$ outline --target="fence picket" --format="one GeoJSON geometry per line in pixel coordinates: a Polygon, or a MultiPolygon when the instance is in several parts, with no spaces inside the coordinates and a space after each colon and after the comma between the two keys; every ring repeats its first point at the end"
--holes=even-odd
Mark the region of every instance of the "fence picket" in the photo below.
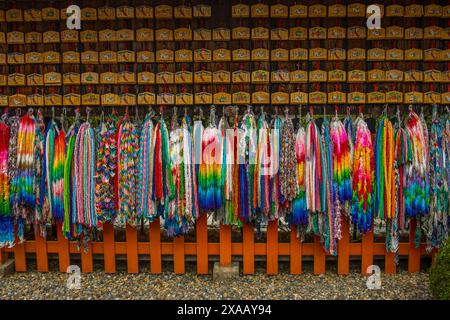
{"type": "Polygon", "coordinates": [[[242,229],[243,233],[243,273],[246,274],[253,274],[254,272],[254,232],[253,225],[245,223],[244,224],[242,229]]]}
{"type": "Polygon", "coordinates": [[[387,252],[386,250],[385,257],[385,268],[384,272],[387,274],[394,274],[396,273],[395,254],[391,252],[387,252]]]}
{"type": "Polygon", "coordinates": [[[290,235],[290,273],[293,274],[301,274],[302,272],[302,246],[301,242],[299,238],[297,238],[297,229],[294,225],[292,228],[290,235]]]}
{"type": "Polygon", "coordinates": [[[363,275],[367,275],[367,268],[371,265],[373,265],[373,241],[374,237],[373,230],[373,225],[372,228],[369,232],[365,233],[362,237],[362,247],[361,268],[361,272],[363,275]]]}
{"type": "Polygon", "coordinates": [[[314,268],[313,266],[314,271],[314,275],[318,275],[326,273],[325,272],[325,252],[319,236],[314,236],[314,268]]]}
{"type": "Polygon", "coordinates": [[[112,223],[105,223],[103,226],[103,243],[104,251],[103,249],[104,261],[104,271],[107,273],[115,273],[116,269],[115,262],[115,255],[114,232],[114,227],[112,223]]]}
{"type": "Polygon", "coordinates": [[[349,246],[350,236],[349,224],[348,220],[344,217],[341,222],[342,223],[341,228],[342,238],[338,242],[338,275],[349,275],[349,250],[350,250],[349,246]]]}
{"type": "Polygon", "coordinates": [[[270,221],[267,228],[267,275],[274,275],[278,273],[278,221],[270,221]]]}
{"type": "Polygon", "coordinates": [[[6,263],[6,262],[8,258],[8,252],[4,251],[3,249],[4,248],[0,249],[0,264],[6,263]]]}
{"type": "Polygon", "coordinates": [[[408,263],[408,272],[413,273],[419,272],[420,270],[420,248],[416,248],[415,245],[415,235],[417,224],[416,219],[411,219],[410,221],[409,242],[408,263]]]}
{"type": "Polygon", "coordinates": [[[207,222],[207,214],[202,214],[196,221],[196,237],[197,245],[196,243],[197,266],[197,274],[208,274],[209,270],[208,265],[208,245],[207,222]]]}
{"type": "Polygon", "coordinates": [[[57,222],[56,226],[57,234],[58,248],[59,268],[60,272],[66,272],[70,264],[70,260],[69,243],[68,239],[65,238],[62,231],[62,224],[57,222]]]}
{"type": "Polygon", "coordinates": [[[150,272],[154,274],[158,274],[162,272],[161,250],[161,246],[160,221],[158,217],[157,219],[150,224],[150,247],[151,251],[150,256],[150,272]]]}
{"type": "Polygon", "coordinates": [[[230,265],[232,261],[231,246],[232,241],[231,240],[231,226],[229,225],[222,225],[221,223],[220,228],[220,265],[225,266],[226,266],[230,265]]]}
{"type": "Polygon", "coordinates": [[[174,255],[174,273],[177,274],[184,274],[185,272],[185,259],[184,240],[184,236],[178,236],[173,239],[174,251],[173,249],[174,255]]]}
{"type": "Polygon", "coordinates": [[[139,273],[138,254],[137,231],[138,230],[127,224],[126,229],[126,236],[127,258],[127,267],[128,273],[139,273]]]}
{"type": "Polygon", "coordinates": [[[87,245],[87,250],[86,250],[82,247],[80,248],[81,258],[81,268],[83,273],[88,273],[93,272],[93,261],[92,244],[90,241],[87,245]]]}
{"type": "Polygon", "coordinates": [[[25,242],[20,243],[20,241],[17,235],[17,225],[15,228],[15,235],[16,233],[15,240],[15,245],[13,249],[14,254],[15,266],[15,271],[18,272],[25,272],[27,269],[26,259],[25,246],[25,242]]]}
{"type": "Polygon", "coordinates": [[[41,236],[39,227],[35,228],[36,250],[36,259],[37,271],[40,272],[48,272],[48,260],[47,247],[47,243],[46,239],[41,236]]]}

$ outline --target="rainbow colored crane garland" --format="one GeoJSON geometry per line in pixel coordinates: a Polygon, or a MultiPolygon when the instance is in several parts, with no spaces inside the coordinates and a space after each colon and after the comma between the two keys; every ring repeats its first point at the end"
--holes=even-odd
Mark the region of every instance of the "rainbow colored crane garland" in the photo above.
{"type": "Polygon", "coordinates": [[[403,125],[399,120],[395,127],[385,115],[380,119],[374,142],[367,124],[360,115],[354,122],[349,115],[342,121],[336,116],[330,122],[325,118],[320,131],[312,117],[307,123],[306,130],[301,124],[296,132],[291,119],[276,115],[269,126],[269,116],[263,112],[257,121],[252,112],[247,111],[241,121],[235,115],[231,127],[224,115],[217,124],[212,113],[207,127],[197,120],[191,128],[189,116],[173,119],[171,130],[167,129],[164,119],[154,122],[150,113],[141,124],[126,117],[119,123],[113,116],[102,122],[96,135],[89,121],[80,124],[78,118],[67,134],[52,120],[45,131],[42,115],[33,116],[31,112],[21,117],[2,118],[0,125],[0,241],[2,246],[14,244],[13,224],[18,224],[18,240],[23,240],[24,225],[33,224],[40,227],[40,232],[44,237],[48,223],[62,222],[63,234],[69,239],[92,239],[94,231],[102,228],[102,223],[113,223],[120,228],[127,224],[135,227],[162,217],[168,234],[172,237],[186,233],[192,220],[207,212],[215,212],[215,217],[223,223],[240,226],[244,223],[266,224],[270,220],[284,219],[298,230],[303,239],[306,232],[311,231],[322,239],[326,252],[337,254],[337,242],[341,236],[341,222],[347,212],[360,232],[371,231],[374,216],[387,222],[386,248],[393,253],[398,249],[398,232],[407,228],[409,219],[417,219],[420,227],[417,236],[419,241],[421,228],[425,231],[429,248],[438,247],[448,236],[448,150],[450,131],[449,121],[432,120],[429,133],[424,119],[411,110],[403,125]]]}

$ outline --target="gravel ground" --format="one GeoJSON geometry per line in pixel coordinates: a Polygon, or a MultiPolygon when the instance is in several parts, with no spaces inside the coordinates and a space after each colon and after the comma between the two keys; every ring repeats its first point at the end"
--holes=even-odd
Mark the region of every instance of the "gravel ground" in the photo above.
{"type": "Polygon", "coordinates": [[[308,272],[304,274],[295,276],[284,273],[277,276],[267,276],[259,272],[253,276],[245,276],[223,282],[213,281],[211,276],[198,276],[191,272],[184,275],[176,275],[172,273],[165,273],[161,275],[151,275],[147,273],[141,273],[134,275],[121,271],[115,274],[106,274],[101,271],[95,271],[90,274],[81,274],[81,290],[67,289],[66,284],[69,275],[53,271],[46,273],[39,273],[35,271],[30,271],[26,273],[17,273],[0,278],[0,299],[178,299],[431,299],[428,287],[428,274],[424,272],[416,274],[410,274],[404,271],[392,276],[382,274],[382,288],[378,290],[369,290],[366,286],[366,279],[355,270],[343,278],[334,272],[328,272],[321,276],[315,276],[308,272]]]}

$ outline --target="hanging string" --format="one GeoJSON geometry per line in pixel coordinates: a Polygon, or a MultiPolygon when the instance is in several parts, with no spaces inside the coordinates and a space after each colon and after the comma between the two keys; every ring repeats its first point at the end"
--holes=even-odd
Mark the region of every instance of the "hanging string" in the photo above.
{"type": "Polygon", "coordinates": [[[133,122],[129,120],[127,115],[126,115],[120,125],[118,131],[118,140],[117,151],[118,155],[117,159],[118,185],[118,210],[117,215],[114,221],[115,226],[125,227],[126,223],[134,227],[137,225],[137,214],[136,181],[138,162],[138,155],[139,139],[137,127],[133,122]]]}
{"type": "Polygon", "coordinates": [[[282,120],[278,114],[276,114],[272,124],[272,129],[270,135],[270,153],[272,157],[273,161],[271,163],[271,215],[269,216],[269,220],[277,219],[281,216],[282,210],[282,206],[284,203],[284,197],[281,193],[280,178],[280,162],[281,130],[282,120]]]}
{"type": "Polygon", "coordinates": [[[255,163],[256,149],[257,145],[256,136],[256,126],[253,113],[248,110],[244,116],[241,123],[238,145],[238,166],[239,170],[238,174],[239,188],[238,208],[240,220],[248,224],[255,217],[251,209],[251,204],[253,200],[253,182],[255,163]]]}
{"type": "Polygon", "coordinates": [[[221,179],[220,188],[222,191],[222,206],[218,213],[217,220],[224,224],[230,225],[237,224],[236,219],[234,221],[232,204],[233,190],[236,186],[233,186],[233,166],[234,152],[232,143],[233,135],[225,116],[223,115],[220,120],[218,126],[221,138],[221,148],[220,152],[221,158],[221,179]]]}
{"type": "Polygon", "coordinates": [[[350,147],[352,144],[347,134],[344,124],[336,115],[330,125],[330,135],[333,142],[333,174],[336,209],[343,205],[347,208],[352,199],[351,176],[350,147]]]}
{"type": "MultiPolygon", "coordinates": [[[[325,208],[322,204],[322,188],[324,177],[323,154],[320,131],[314,120],[311,118],[306,128],[306,136],[305,167],[306,200],[307,208],[311,213],[316,214],[319,212],[323,212],[325,208]]],[[[316,231],[319,230],[317,226],[316,231]]]]}
{"type": "Polygon", "coordinates": [[[329,129],[330,125],[328,120],[325,116],[322,125],[322,146],[324,163],[324,178],[325,186],[322,192],[322,199],[324,199],[325,210],[322,221],[323,225],[321,229],[321,237],[324,243],[324,249],[332,255],[337,255],[337,241],[340,237],[341,232],[340,227],[341,222],[340,209],[336,212],[336,203],[335,199],[336,193],[334,190],[333,170],[333,152],[334,148],[329,129]]]}
{"type": "Polygon", "coordinates": [[[67,142],[66,157],[64,165],[64,189],[65,191],[63,195],[64,201],[64,214],[63,233],[66,238],[73,239],[77,237],[82,231],[80,226],[76,224],[77,211],[76,188],[74,161],[75,142],[76,142],[79,126],[78,121],[76,121],[67,132],[66,139],[67,142]]]}
{"type": "Polygon", "coordinates": [[[199,206],[197,194],[197,179],[195,167],[195,164],[193,160],[193,153],[194,151],[193,146],[192,133],[189,116],[186,113],[182,120],[183,140],[183,163],[185,190],[185,214],[188,220],[195,219],[199,217],[199,206]]]}
{"type": "Polygon", "coordinates": [[[36,122],[34,116],[31,114],[25,114],[20,120],[18,131],[17,146],[17,173],[13,182],[13,188],[17,193],[17,202],[18,214],[17,218],[18,224],[18,236],[21,243],[24,239],[23,237],[24,231],[24,224],[34,220],[31,214],[34,214],[34,210],[36,203],[36,195],[34,191],[35,186],[34,163],[35,158],[34,147],[36,136],[36,122]]]}
{"type": "Polygon", "coordinates": [[[215,125],[213,112],[211,115],[210,123],[203,132],[202,141],[202,162],[200,166],[198,178],[198,191],[199,205],[200,209],[206,212],[220,209],[222,204],[222,199],[220,187],[221,181],[221,174],[220,170],[221,166],[221,157],[220,153],[221,147],[221,134],[219,130],[215,125]]]}
{"type": "Polygon", "coordinates": [[[396,192],[395,187],[394,160],[395,155],[394,134],[393,126],[390,120],[385,115],[380,119],[377,131],[375,145],[375,182],[376,186],[375,191],[375,212],[378,218],[382,220],[389,220],[394,218],[395,207],[396,205],[394,197],[396,192]]]}
{"type": "MultiPolygon", "coordinates": [[[[426,137],[424,128],[422,122],[417,114],[411,110],[406,120],[406,129],[411,140],[412,154],[412,162],[408,171],[408,183],[411,187],[405,195],[407,205],[406,206],[406,216],[409,218],[416,218],[424,216],[428,213],[429,205],[429,187],[427,179],[427,168],[428,148],[426,144],[426,137]]],[[[416,236],[420,238],[420,227],[418,227],[416,236]]],[[[420,225],[420,218],[418,222],[420,225]]]]}
{"type": "Polygon", "coordinates": [[[296,166],[297,162],[296,157],[295,145],[296,140],[294,134],[294,127],[291,119],[288,117],[283,121],[280,134],[281,134],[280,162],[280,192],[287,204],[292,202],[296,197],[298,193],[298,186],[297,182],[298,180],[296,166]]]}
{"type": "Polygon", "coordinates": [[[290,223],[300,228],[300,233],[303,241],[306,228],[308,225],[308,212],[306,202],[305,176],[305,172],[306,166],[305,167],[306,144],[306,133],[304,128],[301,123],[296,135],[295,142],[296,164],[298,192],[293,202],[292,207],[292,219],[290,223]]]}
{"type": "Polygon", "coordinates": [[[353,191],[352,204],[352,223],[355,223],[358,230],[364,233],[371,230],[373,215],[373,194],[372,196],[374,160],[373,159],[373,150],[371,134],[366,122],[360,117],[358,117],[355,122],[356,130],[356,135],[352,175],[353,173],[352,186],[353,191]]]}
{"type": "Polygon", "coordinates": [[[153,181],[152,200],[155,202],[158,216],[163,216],[169,211],[169,203],[174,199],[175,188],[172,177],[172,173],[171,164],[169,156],[169,134],[164,119],[161,117],[155,128],[154,141],[153,139],[152,147],[154,150],[154,166],[153,173],[154,171],[153,181]]]}
{"type": "Polygon", "coordinates": [[[443,122],[436,117],[436,110],[433,110],[433,117],[430,130],[430,153],[429,172],[430,194],[429,214],[425,223],[427,240],[427,250],[430,251],[434,248],[439,248],[442,243],[448,238],[448,223],[449,219],[448,204],[448,187],[445,182],[445,177],[447,164],[444,155],[444,137],[443,122]]]}
{"type": "MultiPolygon", "coordinates": [[[[8,150],[8,161],[7,165],[8,171],[8,180],[10,188],[10,193],[9,202],[12,216],[16,223],[19,224],[23,221],[18,217],[20,217],[17,198],[18,194],[17,186],[15,182],[17,182],[18,167],[17,166],[18,162],[17,160],[18,134],[20,119],[19,115],[15,115],[8,118],[7,120],[10,130],[10,136],[8,150]]],[[[19,231],[21,228],[19,225],[19,231]]]]}
{"type": "Polygon", "coordinates": [[[137,218],[140,222],[142,219],[145,223],[147,221],[152,222],[155,216],[156,216],[154,203],[152,199],[149,195],[153,187],[153,167],[154,149],[152,149],[152,144],[154,129],[151,114],[147,114],[141,129],[139,140],[139,156],[137,171],[138,175],[137,180],[137,218]]]}
{"type": "Polygon", "coordinates": [[[44,191],[44,183],[45,179],[43,161],[44,163],[45,141],[45,128],[43,115],[39,109],[36,118],[36,130],[34,144],[34,177],[35,181],[34,186],[35,200],[36,202],[34,208],[34,224],[39,227],[40,235],[45,238],[46,236],[46,227],[51,224],[51,216],[49,210],[43,210],[45,192],[44,191]]]}
{"type": "Polygon", "coordinates": [[[5,122],[3,117],[0,122],[0,248],[6,247],[12,247],[14,244],[14,228],[12,212],[10,204],[10,188],[8,174],[8,164],[10,133],[11,133],[10,128],[5,122]]]}
{"type": "Polygon", "coordinates": [[[45,153],[43,170],[44,168],[45,186],[44,207],[48,207],[50,215],[49,218],[58,223],[64,221],[63,194],[64,165],[65,159],[65,150],[66,146],[65,137],[65,133],[59,129],[52,118],[48,126],[45,141],[45,153]]]}
{"type": "Polygon", "coordinates": [[[99,229],[103,229],[103,223],[113,222],[116,216],[114,186],[114,182],[117,166],[117,135],[118,121],[117,117],[113,114],[104,119],[103,117],[96,133],[96,139],[97,143],[96,148],[96,156],[95,195],[95,207],[98,220],[98,225],[99,229]]]}
{"type": "Polygon", "coordinates": [[[95,163],[95,144],[94,133],[89,122],[85,121],[80,127],[76,136],[73,158],[74,156],[74,171],[76,206],[76,213],[75,222],[77,225],[77,235],[83,233],[86,247],[90,231],[97,227],[97,216],[95,212],[94,199],[94,185],[95,163]]]}
{"type": "Polygon", "coordinates": [[[263,213],[263,219],[267,221],[271,209],[270,178],[272,174],[271,170],[271,160],[276,161],[272,156],[271,152],[270,137],[270,129],[263,112],[258,121],[257,130],[257,145],[255,163],[254,176],[253,199],[252,207],[255,212],[257,211],[263,213]]]}
{"type": "Polygon", "coordinates": [[[171,165],[171,173],[174,185],[174,198],[170,201],[168,212],[165,212],[164,221],[164,225],[167,231],[168,236],[178,236],[186,233],[188,229],[187,220],[185,213],[185,195],[183,149],[183,132],[179,126],[176,111],[174,111],[174,117],[173,115],[171,130],[169,136],[170,143],[169,144],[169,153],[171,165]]]}

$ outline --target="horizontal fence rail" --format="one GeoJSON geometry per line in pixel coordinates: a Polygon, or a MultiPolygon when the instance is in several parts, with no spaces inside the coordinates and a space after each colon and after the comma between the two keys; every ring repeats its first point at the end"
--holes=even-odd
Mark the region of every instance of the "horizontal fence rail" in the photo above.
{"type": "MultiPolygon", "coordinates": [[[[26,253],[35,253],[37,272],[49,272],[48,259],[48,254],[58,254],[60,272],[65,272],[70,264],[71,254],[81,254],[81,272],[93,272],[93,254],[103,255],[105,273],[116,273],[116,255],[126,255],[128,273],[139,273],[139,255],[148,255],[150,259],[150,273],[157,274],[162,273],[162,255],[173,255],[174,271],[177,275],[185,273],[185,259],[187,255],[196,257],[197,274],[209,274],[208,264],[210,256],[219,256],[220,265],[229,265],[232,261],[233,256],[242,256],[243,274],[253,274],[255,270],[255,256],[262,256],[266,258],[266,274],[271,275],[278,274],[278,256],[289,256],[291,274],[302,274],[302,257],[308,256],[313,258],[313,272],[317,275],[326,273],[326,254],[319,237],[315,237],[313,243],[302,243],[296,236],[296,230],[293,226],[290,235],[290,242],[278,242],[278,227],[276,221],[269,222],[267,230],[267,239],[265,243],[256,243],[253,225],[243,225],[242,230],[242,242],[232,242],[231,226],[225,225],[220,226],[220,241],[216,243],[208,243],[207,215],[203,215],[196,221],[196,242],[185,242],[183,236],[174,238],[172,242],[161,242],[160,220],[150,224],[149,233],[149,242],[139,242],[136,229],[126,226],[126,242],[118,242],[114,241],[114,227],[108,223],[104,224],[103,242],[89,242],[88,252],[78,248],[76,242],[65,239],[61,231],[61,226],[57,225],[57,241],[47,241],[36,232],[35,240],[28,240],[16,245],[12,248],[3,248],[0,252],[0,263],[7,260],[9,253],[13,253],[16,272],[27,272],[26,253]]],[[[350,257],[356,256],[361,257],[361,273],[366,274],[368,266],[372,265],[374,256],[385,256],[384,272],[388,274],[396,273],[395,253],[386,252],[384,243],[374,242],[374,232],[369,232],[362,236],[362,242],[350,243],[350,238],[348,221],[344,219],[342,227],[342,239],[338,242],[337,273],[341,275],[348,275],[350,257]]],[[[408,256],[408,272],[420,272],[420,257],[435,255],[426,252],[426,245],[422,243],[419,248],[415,248],[414,237],[416,224],[412,220],[409,236],[409,242],[399,243],[398,256],[408,256]]]]}

